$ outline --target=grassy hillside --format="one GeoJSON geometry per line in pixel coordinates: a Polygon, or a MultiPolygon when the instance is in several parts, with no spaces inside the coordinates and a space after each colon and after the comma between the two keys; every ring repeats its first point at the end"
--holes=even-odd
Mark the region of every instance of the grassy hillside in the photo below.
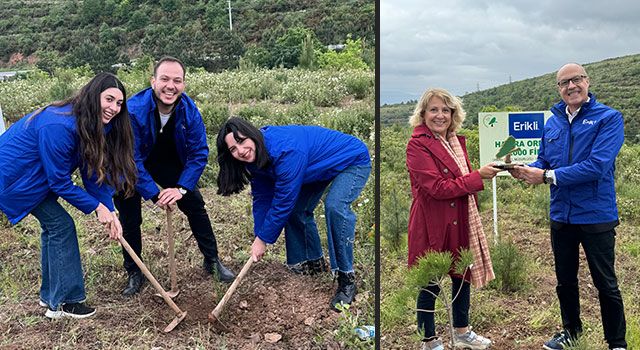
{"type": "MultiPolygon", "coordinates": [[[[590,89],[599,101],[621,111],[625,118],[625,131],[626,141],[632,143],[640,143],[640,54],[609,59],[584,65],[590,77],[590,89]]],[[[465,125],[469,127],[477,125],[477,115],[484,107],[495,106],[499,111],[510,107],[523,110],[547,110],[560,99],[555,84],[555,71],[544,75],[469,94],[462,96],[467,114],[467,119],[465,125]]],[[[389,124],[398,122],[406,123],[415,103],[390,105],[381,107],[381,119],[384,124],[389,124]]]]}
{"type": "MultiPolygon", "coordinates": [[[[303,27],[312,33],[319,49],[330,44],[344,43],[349,34],[356,38],[361,38],[372,47],[375,39],[374,29],[375,3],[370,0],[280,0],[276,1],[258,0],[231,0],[233,31],[229,30],[228,1],[222,0],[3,0],[0,15],[0,67],[32,64],[38,60],[45,60],[49,64],[75,67],[90,64],[93,69],[100,69],[138,57],[144,53],[155,57],[165,54],[181,57],[187,65],[205,67],[209,70],[216,71],[237,66],[239,57],[258,47],[285,57],[288,52],[282,46],[290,47],[292,37],[296,38],[295,44],[299,45],[300,37],[288,31],[303,27]]],[[[277,56],[270,62],[271,66],[278,64],[277,56]]]]}

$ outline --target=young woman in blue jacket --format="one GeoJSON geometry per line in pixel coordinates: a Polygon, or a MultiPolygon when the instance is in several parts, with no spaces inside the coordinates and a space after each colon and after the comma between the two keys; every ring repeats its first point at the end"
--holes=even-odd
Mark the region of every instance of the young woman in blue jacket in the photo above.
{"type": "Polygon", "coordinates": [[[40,306],[48,307],[45,316],[54,319],[63,317],[84,318],[93,315],[96,310],[84,303],[86,297],[78,243],[74,221],[58,201],[60,197],[86,214],[95,212],[97,219],[105,228],[111,239],[118,239],[123,231],[115,212],[112,198],[113,190],[132,193],[135,185],[136,171],[133,155],[133,136],[125,102],[126,93],[123,85],[116,76],[108,73],[99,73],[81,89],[77,95],[66,100],[53,103],[23,117],[0,136],[0,208],[14,225],[31,212],[41,224],[41,265],[42,279],[40,291],[40,306]],[[71,174],[79,167],[85,189],[74,184],[71,174]]]}
{"type": "Polygon", "coordinates": [[[321,244],[313,213],[326,189],[325,208],[328,249],[332,271],[337,274],[339,285],[335,296],[331,301],[331,307],[338,312],[337,304],[351,304],[356,293],[355,276],[353,266],[353,251],[356,217],[350,206],[359,195],[365,185],[371,170],[370,159],[366,145],[355,137],[317,126],[265,126],[260,130],[242,118],[230,118],[221,128],[217,138],[218,159],[220,170],[218,178],[219,194],[226,195],[240,192],[250,181],[253,200],[254,232],[256,237],[252,246],[252,256],[255,262],[260,260],[266,249],[266,244],[274,244],[282,229],[285,230],[287,264],[294,273],[313,274],[326,270],[321,244]]]}

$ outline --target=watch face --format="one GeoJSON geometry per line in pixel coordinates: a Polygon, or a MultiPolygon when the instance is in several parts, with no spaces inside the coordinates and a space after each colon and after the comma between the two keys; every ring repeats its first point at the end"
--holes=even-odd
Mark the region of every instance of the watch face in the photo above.
{"type": "Polygon", "coordinates": [[[178,188],[178,189],[180,193],[180,194],[184,195],[188,192],[183,188],[178,188]]]}

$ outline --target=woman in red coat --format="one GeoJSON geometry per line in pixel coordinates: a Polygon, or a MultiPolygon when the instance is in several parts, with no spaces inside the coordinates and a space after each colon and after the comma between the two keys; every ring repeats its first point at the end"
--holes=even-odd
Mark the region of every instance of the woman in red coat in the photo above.
{"type": "MultiPolygon", "coordinates": [[[[460,293],[453,303],[453,325],[457,332],[453,341],[455,348],[485,349],[491,346],[491,341],[470,331],[469,323],[470,282],[479,287],[486,285],[494,277],[486,241],[477,208],[476,193],[484,189],[483,179],[492,179],[500,170],[488,164],[473,172],[468,158],[464,137],[456,135],[456,131],[462,124],[465,114],[460,100],[443,89],[429,89],[423,94],[410,119],[411,125],[415,127],[407,148],[407,165],[411,179],[413,201],[410,212],[408,233],[409,255],[409,266],[414,265],[418,258],[429,252],[450,252],[456,259],[460,249],[470,249],[474,256],[473,268],[464,276],[451,274],[453,290],[460,293]]],[[[418,331],[424,332],[423,349],[432,350],[445,350],[442,341],[436,337],[434,313],[419,310],[434,310],[435,299],[441,290],[434,284],[424,281],[429,284],[420,290],[417,301],[418,331]]]]}

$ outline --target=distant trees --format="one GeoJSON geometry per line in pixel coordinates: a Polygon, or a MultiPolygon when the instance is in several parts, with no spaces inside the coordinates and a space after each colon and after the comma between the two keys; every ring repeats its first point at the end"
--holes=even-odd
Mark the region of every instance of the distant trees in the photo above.
{"type": "MultiPolygon", "coordinates": [[[[227,0],[68,0],[63,2],[38,3],[38,7],[24,1],[10,1],[0,14],[0,66],[7,65],[11,56],[18,53],[26,60],[43,60],[36,65],[49,73],[55,66],[78,67],[88,65],[95,71],[114,70],[113,64],[125,63],[144,54],[157,58],[166,54],[180,57],[188,66],[196,66],[215,71],[238,67],[240,58],[256,67],[302,67],[313,69],[318,67],[327,45],[344,43],[349,34],[363,42],[374,43],[374,2],[370,0],[288,0],[268,1],[232,0],[233,31],[229,30],[227,0]]],[[[370,67],[374,65],[373,48],[364,46],[361,59],[370,67]]],[[[347,56],[331,56],[330,62],[338,62],[347,56]]]]}

